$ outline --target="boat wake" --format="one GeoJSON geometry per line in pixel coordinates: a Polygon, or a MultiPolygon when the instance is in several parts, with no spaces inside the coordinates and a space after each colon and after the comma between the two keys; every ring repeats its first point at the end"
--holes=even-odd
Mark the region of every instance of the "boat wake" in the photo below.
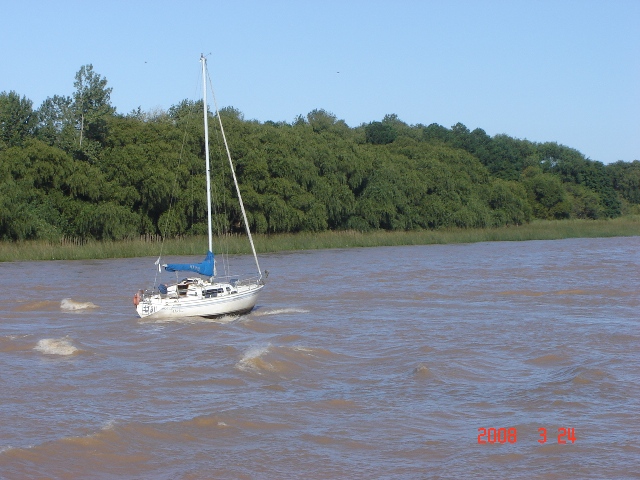
{"type": "Polygon", "coordinates": [[[261,316],[278,315],[282,314],[303,313],[309,313],[309,310],[298,308],[282,308],[278,309],[260,309],[255,311],[250,315],[259,317],[261,316]]]}

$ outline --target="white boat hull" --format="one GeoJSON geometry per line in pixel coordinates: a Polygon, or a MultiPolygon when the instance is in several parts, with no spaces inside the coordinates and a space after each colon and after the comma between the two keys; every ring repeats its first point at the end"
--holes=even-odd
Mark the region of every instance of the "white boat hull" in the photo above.
{"type": "Polygon", "coordinates": [[[173,319],[187,317],[214,317],[245,313],[253,309],[257,303],[258,297],[264,285],[259,283],[250,285],[237,287],[237,291],[215,297],[207,298],[197,292],[193,295],[188,295],[177,297],[161,295],[162,294],[145,295],[136,307],[137,313],[141,318],[158,319],[173,319]]]}

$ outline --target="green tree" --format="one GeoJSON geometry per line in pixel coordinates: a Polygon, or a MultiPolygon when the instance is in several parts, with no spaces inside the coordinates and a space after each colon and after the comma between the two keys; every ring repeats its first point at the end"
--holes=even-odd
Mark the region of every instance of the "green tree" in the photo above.
{"type": "Polygon", "coordinates": [[[92,64],[81,66],[75,77],[73,101],[71,108],[74,115],[75,126],[79,133],[78,143],[79,149],[89,160],[96,161],[101,145],[106,141],[108,118],[115,113],[115,109],[110,103],[110,96],[112,89],[107,87],[107,79],[94,72],[92,64]]]}
{"type": "Polygon", "coordinates": [[[512,225],[520,225],[529,222],[532,214],[532,210],[527,199],[527,194],[523,185],[514,181],[506,181],[499,179],[494,179],[491,183],[489,188],[488,201],[489,205],[492,210],[493,222],[493,226],[512,225]]]}
{"type": "Polygon", "coordinates": [[[632,204],[640,205],[640,161],[636,160],[632,162],[627,162],[619,161],[607,166],[608,175],[611,179],[613,187],[620,195],[624,200],[632,204]]]}
{"type": "Polygon", "coordinates": [[[422,127],[422,139],[427,142],[439,142],[446,143],[449,141],[451,133],[448,129],[441,125],[433,123],[426,127],[422,127]]]}
{"type": "Polygon", "coordinates": [[[13,239],[52,238],[61,235],[77,236],[74,225],[80,206],[100,199],[103,189],[101,172],[93,166],[73,159],[68,153],[35,139],[28,139],[22,147],[13,147],[0,153],[0,162],[4,170],[2,189],[5,195],[5,201],[12,205],[4,219],[0,236],[13,239]]]}
{"type": "Polygon", "coordinates": [[[530,167],[523,174],[523,183],[529,195],[529,202],[532,206],[534,217],[542,219],[562,219],[569,218],[571,214],[572,206],[560,179],[556,176],[548,173],[543,173],[540,168],[530,167]]]}
{"type": "Polygon", "coordinates": [[[391,143],[397,138],[397,133],[393,126],[387,123],[377,122],[370,122],[365,128],[366,142],[373,144],[382,145],[391,143]]]}
{"type": "Polygon", "coordinates": [[[601,198],[596,192],[582,185],[570,184],[565,187],[570,197],[572,207],[571,216],[573,218],[590,219],[597,219],[605,216],[604,211],[605,210],[601,203],[601,198]]]}
{"type": "Polygon", "coordinates": [[[548,142],[537,146],[543,159],[541,164],[545,170],[556,175],[564,182],[586,187],[595,193],[596,197],[589,198],[598,198],[601,208],[597,209],[599,216],[615,217],[620,215],[621,205],[618,196],[613,187],[613,180],[604,165],[600,162],[585,159],[581,153],[574,149],[555,143],[548,142]]]}
{"type": "Polygon", "coordinates": [[[36,129],[36,134],[39,139],[46,142],[50,145],[54,145],[68,152],[72,151],[76,143],[76,132],[74,126],[72,107],[73,101],[71,97],[55,95],[54,97],[48,98],[43,102],[38,111],[38,123],[36,129]]]}
{"type": "Polygon", "coordinates": [[[36,113],[32,110],[32,102],[23,96],[22,98],[14,91],[0,93],[0,149],[10,148],[10,147],[22,145],[25,139],[33,135],[37,119],[36,113]]]}
{"type": "Polygon", "coordinates": [[[308,113],[307,118],[309,124],[312,128],[314,132],[319,133],[325,131],[329,129],[337,122],[337,118],[334,114],[323,109],[316,109],[308,113]]]}

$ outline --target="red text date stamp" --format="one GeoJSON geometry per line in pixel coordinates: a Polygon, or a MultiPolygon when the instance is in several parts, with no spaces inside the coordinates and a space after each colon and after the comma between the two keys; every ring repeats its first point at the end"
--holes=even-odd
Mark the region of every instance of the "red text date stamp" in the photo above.
{"type": "MultiPolygon", "coordinates": [[[[507,428],[483,428],[478,428],[478,437],[477,435],[478,444],[495,444],[516,443],[518,439],[517,430],[515,427],[507,428]]],[[[557,430],[556,440],[558,444],[574,443],[576,441],[575,428],[561,427],[557,430]]],[[[538,443],[544,444],[548,441],[553,439],[553,432],[549,438],[546,428],[538,428],[538,443]]]]}

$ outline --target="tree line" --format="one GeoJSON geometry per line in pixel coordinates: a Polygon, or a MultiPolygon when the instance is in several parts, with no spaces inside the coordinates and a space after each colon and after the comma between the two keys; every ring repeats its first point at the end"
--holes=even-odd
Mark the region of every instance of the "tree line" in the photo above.
{"type": "MultiPolygon", "coordinates": [[[[609,218],[640,211],[640,161],[607,164],[588,159],[576,150],[553,142],[537,143],[501,135],[489,136],[481,129],[470,130],[460,122],[449,129],[437,124],[410,126],[394,115],[352,128],[329,112],[318,108],[290,123],[248,120],[232,106],[220,111],[253,232],[268,233],[354,229],[364,231],[375,229],[399,230],[518,225],[536,219],[609,218]]],[[[29,99],[13,91],[0,93],[0,240],[76,238],[106,240],[132,238],[147,234],[168,236],[201,234],[206,231],[206,206],[202,102],[184,100],[166,111],[118,113],[111,103],[107,80],[86,64],[76,74],[73,95],[48,97],[37,110],[29,99]]],[[[233,191],[219,132],[211,132],[213,189],[216,201],[215,222],[222,232],[240,231],[240,210],[233,191]]]]}

